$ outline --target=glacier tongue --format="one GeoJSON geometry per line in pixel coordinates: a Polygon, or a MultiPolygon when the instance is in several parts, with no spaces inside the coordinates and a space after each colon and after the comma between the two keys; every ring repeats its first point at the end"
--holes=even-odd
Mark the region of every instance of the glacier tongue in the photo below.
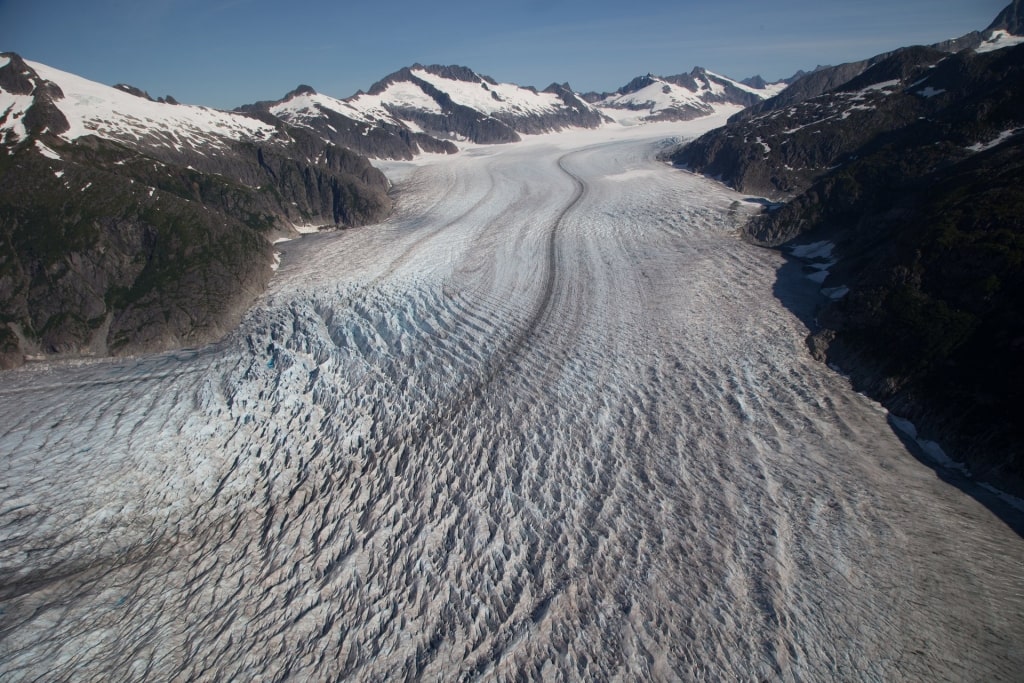
{"type": "Polygon", "coordinates": [[[801,324],[772,297],[772,287],[814,286],[775,280],[781,256],[743,244],[736,236],[743,196],[652,160],[658,141],[706,122],[538,136],[521,144],[389,166],[400,190],[396,214],[386,224],[287,242],[272,288],[233,335],[216,346],[136,359],[35,367],[6,374],[0,390],[0,446],[6,469],[0,505],[0,673],[11,679],[354,679],[429,678],[662,679],[1013,678],[1022,666],[1022,539],[908,455],[878,408],[806,354],[801,324]]]}

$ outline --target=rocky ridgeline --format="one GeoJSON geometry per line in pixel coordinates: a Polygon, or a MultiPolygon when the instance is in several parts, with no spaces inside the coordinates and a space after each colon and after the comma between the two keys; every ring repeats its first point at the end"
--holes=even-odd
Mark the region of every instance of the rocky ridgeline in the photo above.
{"type": "Polygon", "coordinates": [[[515,89],[523,102],[510,102],[501,94],[499,82],[461,66],[423,65],[417,64],[394,73],[372,85],[367,94],[372,96],[384,93],[395,83],[407,83],[419,89],[437,106],[432,111],[419,106],[393,104],[388,107],[395,115],[441,137],[455,137],[483,144],[514,142],[520,140],[520,134],[535,134],[556,131],[571,127],[594,128],[606,122],[607,118],[577,95],[568,84],[552,84],[541,92],[529,87],[515,89]],[[457,89],[445,86],[444,81],[481,89],[494,104],[486,110],[470,106],[457,89]],[[428,80],[425,75],[438,77],[428,80]]]}
{"type": "Polygon", "coordinates": [[[814,355],[848,370],[856,385],[907,417],[970,464],[974,474],[1019,487],[1024,481],[1024,432],[1014,411],[1024,403],[1024,369],[1018,359],[1024,344],[1024,92],[1024,46],[1007,39],[1019,30],[1020,1],[1009,6],[987,30],[932,47],[912,47],[806,75],[776,98],[738,114],[726,125],[671,155],[673,162],[718,178],[741,191],[768,197],[777,201],[744,228],[748,240],[802,254],[816,251],[788,246],[818,242],[825,248],[805,267],[825,293],[808,341],[814,355]],[[962,49],[952,54],[939,48],[952,46],[962,49]]]}
{"type": "Polygon", "coordinates": [[[735,105],[747,107],[763,102],[786,87],[786,82],[768,84],[758,76],[739,82],[711,72],[701,67],[695,67],[690,73],[671,76],[657,76],[650,74],[636,78],[614,92],[592,93],[581,94],[582,98],[606,111],[635,112],[641,121],[685,121],[710,115],[721,105],[735,105]]]}
{"type": "Polygon", "coordinates": [[[388,159],[411,159],[416,153],[455,153],[458,149],[452,142],[412,130],[400,121],[388,118],[367,121],[363,119],[346,116],[344,112],[332,107],[313,103],[310,116],[291,117],[284,111],[278,111],[276,115],[270,111],[298,98],[318,95],[311,86],[301,85],[280,100],[259,102],[242,106],[237,110],[260,116],[287,120],[292,124],[308,129],[323,140],[363,155],[388,159]]]}

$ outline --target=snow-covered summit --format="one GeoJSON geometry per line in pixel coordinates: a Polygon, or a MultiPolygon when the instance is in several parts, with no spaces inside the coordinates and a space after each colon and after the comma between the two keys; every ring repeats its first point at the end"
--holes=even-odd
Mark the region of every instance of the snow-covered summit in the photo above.
{"type": "Polygon", "coordinates": [[[603,124],[606,120],[598,110],[585,101],[567,86],[551,85],[543,91],[510,83],[502,83],[462,66],[425,65],[415,64],[391,74],[375,84],[365,93],[359,93],[345,101],[368,113],[383,109],[416,127],[444,138],[467,139],[476,142],[508,142],[518,140],[521,133],[542,133],[570,127],[592,128],[603,124]]]}
{"type": "Polygon", "coordinates": [[[508,83],[499,83],[466,67],[414,64],[389,75],[369,88],[343,100],[319,93],[307,86],[300,87],[278,101],[245,105],[243,111],[266,112],[290,124],[312,130],[325,139],[376,158],[408,158],[420,152],[456,152],[455,142],[501,143],[518,141],[521,134],[549,132],[571,127],[593,128],[609,121],[598,110],[583,100],[567,86],[553,85],[543,91],[508,83]]]}
{"type": "Polygon", "coordinates": [[[229,141],[251,140],[256,141],[272,139],[277,132],[274,126],[243,113],[222,111],[205,107],[157,101],[139,95],[131,89],[107,86],[43,64],[24,60],[14,53],[5,53],[0,64],[0,140],[8,144],[15,144],[28,138],[30,132],[56,134],[68,142],[91,135],[128,144],[171,148],[179,152],[189,149],[195,151],[222,147],[229,141]]]}
{"type": "Polygon", "coordinates": [[[687,74],[665,77],[648,74],[634,79],[614,93],[588,94],[586,98],[612,117],[623,122],[635,122],[661,120],[687,120],[711,115],[726,108],[744,107],[769,98],[777,94],[786,87],[785,83],[764,84],[760,87],[743,83],[698,67],[687,74]]]}
{"type": "Polygon", "coordinates": [[[559,113],[567,105],[556,93],[548,91],[539,92],[535,89],[508,83],[501,83],[463,67],[426,66],[418,65],[399,71],[374,85],[368,93],[357,95],[349,100],[355,106],[383,106],[399,110],[420,110],[438,114],[448,102],[473,109],[487,115],[527,116],[559,113]]]}

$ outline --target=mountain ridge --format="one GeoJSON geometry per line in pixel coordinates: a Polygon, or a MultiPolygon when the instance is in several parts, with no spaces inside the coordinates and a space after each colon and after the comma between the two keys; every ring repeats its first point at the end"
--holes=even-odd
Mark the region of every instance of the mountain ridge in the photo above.
{"type": "Polygon", "coordinates": [[[940,48],[965,41],[904,48],[806,76],[777,97],[732,117],[725,127],[712,131],[670,155],[675,164],[717,178],[739,190],[775,200],[743,227],[743,237],[756,244],[781,249],[800,263],[822,294],[816,311],[806,314],[811,354],[848,372],[855,386],[916,424],[924,438],[940,442],[978,478],[1024,494],[1024,433],[1014,412],[1024,401],[1019,353],[1024,335],[1024,39],[1001,28],[1019,14],[1019,0],[1002,12],[990,29],[968,35],[970,46],[951,53],[940,48]]]}
{"type": "MultiPolygon", "coordinates": [[[[73,356],[150,351],[202,343],[224,334],[273,274],[273,238],[320,227],[336,228],[374,223],[390,211],[389,183],[368,159],[410,159],[422,153],[456,154],[460,144],[511,143],[528,134],[608,125],[612,119],[563,83],[540,89],[500,83],[463,66],[415,64],[396,71],[347,99],[332,98],[303,83],[278,100],[265,100],[227,111],[180,103],[171,96],[153,98],[145,89],[122,83],[110,87],[6,52],[0,58],[0,232],[5,238],[0,250],[0,366],[16,366],[27,357],[73,356]]],[[[696,69],[691,77],[723,91],[729,84],[696,69]]]]}

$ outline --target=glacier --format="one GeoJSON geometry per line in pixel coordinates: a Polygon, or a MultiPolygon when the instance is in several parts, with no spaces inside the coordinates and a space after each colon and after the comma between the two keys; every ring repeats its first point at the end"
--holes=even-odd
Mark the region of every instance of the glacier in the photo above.
{"type": "Polygon", "coordinates": [[[227,339],[206,347],[131,358],[36,364],[2,375],[0,442],[0,676],[5,680],[326,680],[331,679],[1012,680],[1024,664],[1024,541],[1005,524],[910,455],[880,408],[807,353],[804,324],[773,295],[773,288],[817,291],[805,278],[777,282],[783,255],[742,242],[738,226],[758,205],[718,184],[655,160],[664,145],[723,121],[712,119],[529,136],[521,143],[380,164],[398,189],[395,214],[383,224],[277,243],[282,258],[269,289],[227,339]]]}

